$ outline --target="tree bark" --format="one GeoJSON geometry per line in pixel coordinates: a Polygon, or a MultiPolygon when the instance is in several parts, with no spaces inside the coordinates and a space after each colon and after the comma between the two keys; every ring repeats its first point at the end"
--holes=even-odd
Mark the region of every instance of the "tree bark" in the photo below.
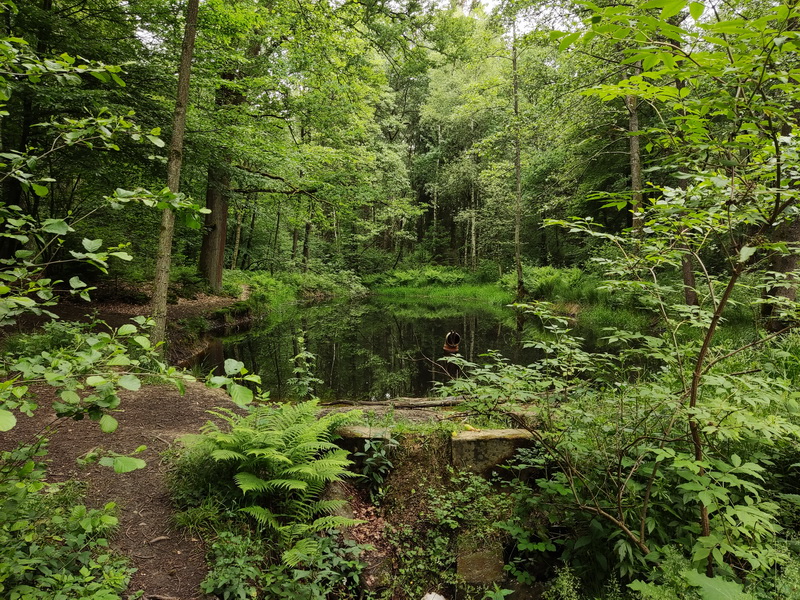
{"type": "Polygon", "coordinates": [[[514,205],[515,219],[514,237],[515,255],[515,266],[517,279],[516,300],[522,300],[526,294],[524,283],[521,259],[521,232],[522,210],[521,163],[521,134],[519,110],[519,92],[518,55],[516,29],[516,24],[512,23],[512,76],[513,98],[514,130],[514,159],[515,181],[515,201],[514,205]]]}
{"type": "MultiPolygon", "coordinates": [[[[629,146],[630,156],[632,224],[636,237],[642,239],[644,222],[643,218],[642,191],[642,173],[639,129],[638,100],[636,96],[630,95],[625,97],[625,103],[629,113],[629,146]]],[[[635,75],[641,73],[641,63],[637,62],[634,69],[635,75]]]]}
{"type": "Polygon", "coordinates": [[[218,165],[212,165],[208,172],[208,184],[206,194],[206,208],[212,212],[205,214],[205,223],[200,255],[200,272],[207,281],[212,291],[217,293],[221,290],[224,265],[224,257],[227,234],[228,204],[227,192],[230,185],[230,176],[226,169],[218,165]]]}
{"type": "Polygon", "coordinates": [[[234,246],[231,263],[231,268],[236,270],[240,248],[242,227],[244,208],[240,206],[236,211],[236,225],[234,246]]]}
{"type": "MultiPolygon", "coordinates": [[[[167,167],[167,185],[171,192],[175,193],[179,192],[188,99],[191,64],[196,34],[199,0],[188,0],[186,19],[178,76],[178,85],[175,110],[173,116],[172,130],[167,167]]],[[[174,212],[170,207],[162,211],[162,220],[159,234],[152,305],[152,312],[155,323],[151,336],[153,343],[158,344],[165,340],[167,308],[167,297],[171,260],[174,225],[174,212]]]]}
{"type": "Polygon", "coordinates": [[[311,236],[312,224],[310,220],[306,222],[305,227],[303,246],[303,272],[308,272],[309,267],[310,249],[310,238],[311,236]]]}

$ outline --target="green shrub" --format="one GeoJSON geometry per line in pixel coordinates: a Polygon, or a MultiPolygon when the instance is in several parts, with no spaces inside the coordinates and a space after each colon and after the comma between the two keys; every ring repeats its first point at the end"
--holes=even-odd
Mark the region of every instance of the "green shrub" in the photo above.
{"type": "Polygon", "coordinates": [[[305,554],[313,554],[319,543],[314,534],[331,529],[353,525],[354,521],[330,514],[345,505],[345,501],[321,499],[327,483],[353,476],[346,468],[351,464],[346,452],[332,442],[337,428],[360,420],[360,412],[332,413],[320,418],[317,402],[311,401],[294,405],[256,406],[245,417],[221,408],[215,413],[225,426],[209,423],[202,430],[202,435],[189,437],[190,445],[184,457],[177,462],[172,479],[176,499],[188,501],[210,495],[250,516],[273,535],[283,554],[283,561],[290,566],[297,564],[305,554]]]}
{"type": "Polygon", "coordinates": [[[78,503],[80,497],[74,485],[46,485],[43,480],[44,472],[38,462],[44,454],[43,448],[20,448],[0,455],[0,535],[0,597],[30,600],[45,600],[79,598],[118,598],[127,585],[133,572],[122,559],[109,552],[107,538],[118,525],[113,502],[100,509],[89,509],[78,503]]]}
{"type": "MultiPolygon", "coordinates": [[[[588,274],[578,268],[534,267],[524,265],[523,270],[523,279],[529,299],[553,302],[569,302],[593,304],[610,302],[610,296],[607,290],[603,289],[603,280],[594,275],[588,274]]],[[[515,272],[508,272],[500,279],[502,287],[511,291],[516,290],[516,276],[515,272]]]]}

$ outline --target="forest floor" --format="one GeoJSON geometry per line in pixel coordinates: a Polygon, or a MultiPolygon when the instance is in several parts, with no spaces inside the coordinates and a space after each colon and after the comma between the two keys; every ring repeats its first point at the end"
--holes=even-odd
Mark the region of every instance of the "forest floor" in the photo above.
{"type": "MultiPolygon", "coordinates": [[[[111,546],[128,559],[136,570],[125,597],[147,600],[209,600],[198,587],[209,571],[204,559],[206,550],[203,540],[173,526],[174,511],[167,486],[167,463],[164,457],[179,437],[197,432],[211,418],[207,411],[219,406],[230,406],[230,400],[223,390],[208,388],[200,381],[187,383],[184,395],[177,388],[164,385],[146,385],[136,392],[121,390],[121,405],[114,415],[120,425],[113,434],[103,434],[95,421],[58,419],[50,407],[55,397],[54,389],[44,386],[36,390],[39,409],[32,418],[20,416],[16,427],[0,439],[0,450],[31,441],[48,428],[47,480],[51,482],[80,481],[85,487],[85,502],[89,507],[99,508],[110,502],[116,503],[120,524],[111,546]],[[128,455],[143,444],[147,449],[136,455],[146,461],[146,468],[123,474],[115,474],[112,469],[94,464],[82,465],[77,461],[98,448],[128,455]]],[[[90,305],[63,301],[55,311],[65,320],[99,319],[113,327],[118,327],[148,310],[146,305],[111,302],[94,302],[90,305]]],[[[379,567],[392,554],[383,539],[383,521],[363,499],[351,497],[353,516],[369,521],[351,532],[351,537],[361,543],[371,543],[376,547],[375,556],[368,557],[369,567],[379,567]]],[[[199,295],[193,300],[182,299],[168,308],[168,321],[172,323],[193,317],[202,317],[234,303],[236,299],[199,295]]],[[[174,364],[189,357],[201,348],[181,347],[182,332],[173,326],[170,360],[174,364]]],[[[393,414],[414,421],[436,420],[434,411],[401,411],[393,414]]],[[[382,411],[376,407],[368,407],[379,418],[382,411]]]]}
{"type": "MultiPolygon", "coordinates": [[[[209,419],[208,410],[230,404],[228,397],[222,390],[208,388],[201,382],[189,382],[183,396],[175,387],[146,385],[136,392],[121,391],[121,407],[114,415],[119,422],[118,430],[112,434],[103,434],[96,423],[89,421],[57,420],[50,406],[56,397],[51,387],[37,389],[39,409],[33,418],[20,417],[17,426],[2,438],[2,446],[31,440],[45,428],[52,427],[48,435],[47,480],[53,482],[77,480],[86,485],[86,503],[91,507],[101,507],[110,502],[117,503],[120,525],[111,546],[118,552],[129,558],[136,571],[129,587],[130,598],[141,589],[145,600],[198,600],[206,597],[200,591],[199,585],[206,575],[205,550],[202,540],[173,528],[173,510],[166,483],[166,465],[162,456],[180,436],[197,432],[209,419]],[[145,468],[124,474],[115,474],[112,469],[93,464],[81,467],[77,460],[98,448],[128,454],[144,444],[148,448],[136,456],[148,462],[145,468]]],[[[54,311],[63,319],[80,321],[98,319],[115,328],[129,322],[131,318],[146,313],[148,305],[117,302],[94,302],[90,305],[77,302],[61,302],[54,311]]],[[[181,299],[168,307],[168,323],[204,316],[234,303],[236,299],[199,294],[193,299],[181,299]]],[[[191,356],[197,349],[180,347],[181,331],[171,326],[172,347],[170,353],[172,360],[191,356]]]]}

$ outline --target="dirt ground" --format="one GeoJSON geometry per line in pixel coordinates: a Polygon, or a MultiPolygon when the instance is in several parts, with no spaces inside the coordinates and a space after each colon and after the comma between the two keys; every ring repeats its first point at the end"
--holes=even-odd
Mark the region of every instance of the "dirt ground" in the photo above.
{"type": "MultiPolygon", "coordinates": [[[[209,418],[208,409],[231,404],[224,391],[206,388],[201,382],[188,383],[185,396],[175,388],[160,386],[145,386],[135,393],[122,390],[120,410],[113,414],[120,424],[114,434],[103,434],[96,422],[61,420],[49,436],[47,480],[55,482],[77,479],[87,484],[86,503],[96,508],[113,501],[118,505],[120,525],[113,543],[114,549],[129,558],[136,572],[129,587],[129,595],[143,589],[145,600],[192,600],[205,598],[198,586],[208,572],[204,559],[205,551],[202,540],[186,535],[172,527],[172,509],[165,481],[165,465],[160,455],[181,435],[195,433],[209,418]],[[81,467],[76,460],[97,447],[128,454],[143,444],[148,448],[137,456],[148,462],[146,468],[120,475],[97,464],[81,467]]],[[[91,308],[94,316],[117,328],[147,310],[147,306],[121,303],[94,303],[63,302],[55,310],[64,320],[87,320],[87,308],[91,308]]],[[[56,419],[50,407],[54,398],[52,389],[38,389],[39,409],[33,418],[19,416],[17,428],[0,436],[0,447],[7,448],[30,439],[56,419]]],[[[192,300],[182,299],[168,308],[169,322],[206,314],[233,303],[234,299],[200,295],[192,300]]],[[[180,330],[171,327],[172,345],[170,356],[173,363],[197,350],[181,344],[180,330]]]]}
{"type": "MultiPolygon", "coordinates": [[[[205,550],[201,540],[187,536],[173,528],[171,521],[172,509],[165,481],[165,466],[160,455],[180,436],[196,432],[208,419],[207,409],[230,403],[223,391],[206,388],[202,383],[190,383],[183,397],[176,389],[163,386],[147,386],[136,392],[122,392],[120,410],[114,414],[120,425],[114,434],[103,434],[95,422],[62,420],[48,437],[47,480],[55,482],[76,479],[87,483],[86,504],[98,508],[113,501],[118,505],[120,525],[112,544],[117,551],[129,558],[137,570],[129,587],[130,593],[144,589],[144,598],[151,600],[179,599],[190,600],[203,598],[198,586],[207,573],[204,559],[205,550]],[[97,448],[128,454],[144,444],[148,448],[137,456],[148,462],[146,468],[118,475],[111,469],[96,465],[80,466],[76,460],[97,448]]],[[[16,428],[10,432],[18,441],[27,439],[55,420],[55,415],[46,407],[50,405],[49,390],[42,390],[39,409],[34,418],[20,417],[16,428]]]]}
{"type": "MultiPolygon", "coordinates": [[[[129,558],[136,571],[128,590],[128,598],[143,590],[143,600],[210,600],[200,590],[199,585],[208,572],[204,559],[205,548],[202,540],[174,529],[172,519],[173,511],[165,481],[166,467],[162,455],[180,436],[196,432],[209,418],[207,411],[218,406],[232,406],[224,391],[205,387],[201,382],[188,383],[184,396],[175,388],[163,386],[144,386],[136,392],[122,391],[120,409],[113,414],[120,424],[114,434],[103,434],[94,421],[61,420],[48,436],[47,479],[55,483],[75,479],[87,483],[86,504],[98,508],[109,502],[117,503],[120,526],[112,544],[119,553],[129,558]],[[128,454],[144,444],[147,449],[137,456],[148,462],[146,468],[121,475],[96,464],[81,467],[76,460],[97,448],[128,454]]],[[[353,517],[368,521],[351,532],[352,539],[375,546],[374,556],[368,557],[368,579],[374,567],[382,572],[391,552],[383,540],[383,519],[371,505],[356,495],[350,495],[353,517]]],[[[51,388],[38,389],[39,409],[33,418],[20,416],[16,428],[0,436],[0,448],[6,449],[32,438],[56,420],[50,407],[54,396],[51,388]]],[[[169,322],[207,314],[232,303],[233,299],[199,295],[195,300],[182,300],[169,307],[169,322]]],[[[113,327],[119,327],[146,310],[146,306],[118,303],[94,303],[95,316],[113,327]]],[[[199,349],[184,345],[179,330],[173,328],[170,360],[174,365],[199,349]]],[[[84,320],[87,306],[71,302],[59,305],[58,312],[64,320],[84,320]]],[[[404,415],[412,421],[437,420],[435,411],[393,411],[396,417],[404,415]]],[[[377,415],[380,419],[381,409],[370,407],[377,415]]]]}

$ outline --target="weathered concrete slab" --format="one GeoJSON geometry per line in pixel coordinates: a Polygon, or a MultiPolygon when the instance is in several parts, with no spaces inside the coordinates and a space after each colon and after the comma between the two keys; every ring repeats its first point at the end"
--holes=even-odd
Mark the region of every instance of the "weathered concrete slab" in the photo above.
{"type": "Polygon", "coordinates": [[[363,426],[350,426],[339,429],[336,433],[342,438],[336,441],[337,445],[351,453],[363,451],[365,440],[387,440],[391,438],[391,431],[386,428],[379,428],[363,426]]]}
{"type": "Polygon", "coordinates": [[[452,451],[452,464],[457,469],[467,470],[483,476],[489,476],[493,470],[510,459],[519,448],[533,446],[533,438],[531,433],[522,429],[493,429],[478,431],[466,431],[457,433],[452,439],[451,445],[452,451]]]}
{"type": "Polygon", "coordinates": [[[470,584],[483,585],[489,585],[504,580],[506,575],[504,570],[503,549],[499,541],[491,542],[475,550],[472,539],[465,540],[459,539],[459,546],[460,550],[457,559],[457,574],[470,584]],[[461,550],[462,547],[474,549],[468,550],[461,550]]]}

